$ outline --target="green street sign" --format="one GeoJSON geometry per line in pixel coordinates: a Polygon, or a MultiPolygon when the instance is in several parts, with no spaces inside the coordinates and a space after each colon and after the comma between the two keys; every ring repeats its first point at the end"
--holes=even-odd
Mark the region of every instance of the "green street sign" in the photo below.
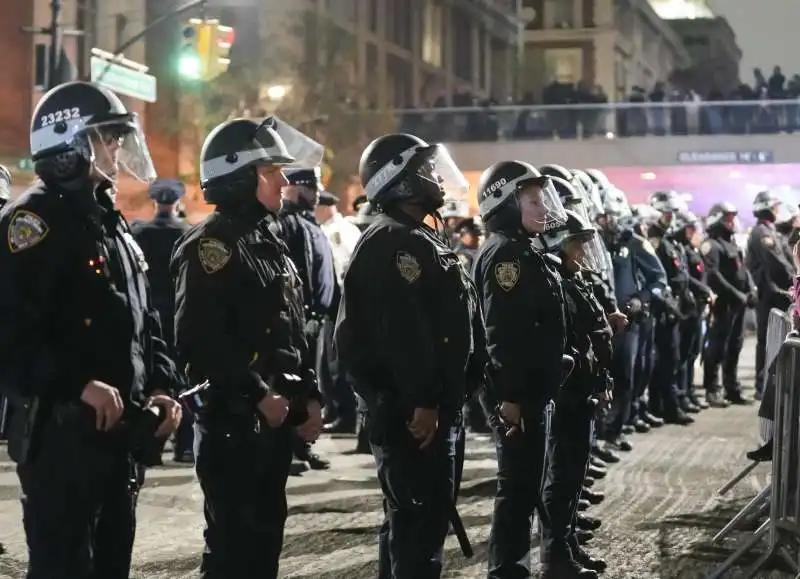
{"type": "Polygon", "coordinates": [[[34,168],[34,164],[31,158],[20,158],[17,164],[17,167],[20,171],[25,172],[32,172],[34,168]]]}
{"type": "Polygon", "coordinates": [[[108,88],[120,94],[152,103],[156,101],[156,76],[140,72],[109,61],[93,55],[90,60],[91,70],[91,80],[108,88]]]}

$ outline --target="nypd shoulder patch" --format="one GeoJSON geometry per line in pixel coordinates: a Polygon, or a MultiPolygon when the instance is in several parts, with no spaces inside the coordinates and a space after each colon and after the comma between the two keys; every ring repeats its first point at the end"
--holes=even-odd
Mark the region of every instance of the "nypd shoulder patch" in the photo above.
{"type": "Polygon", "coordinates": [[[43,241],[49,232],[49,227],[41,217],[31,211],[23,210],[19,210],[14,213],[9,224],[7,239],[9,250],[13,253],[17,253],[31,248],[37,245],[43,241]]]}
{"type": "Polygon", "coordinates": [[[200,238],[198,245],[198,253],[200,262],[204,270],[208,274],[213,274],[223,269],[231,258],[232,252],[230,248],[220,240],[213,238],[200,238]]]}
{"type": "Polygon", "coordinates": [[[502,262],[495,265],[494,270],[495,279],[500,287],[507,292],[514,288],[517,284],[520,278],[520,267],[518,263],[510,262],[502,262]]]}
{"type": "Polygon", "coordinates": [[[701,244],[700,249],[701,253],[704,255],[708,255],[711,251],[713,249],[713,245],[711,241],[707,240],[701,244]]]}
{"type": "Polygon", "coordinates": [[[395,264],[401,277],[409,284],[414,283],[421,275],[421,267],[416,257],[405,251],[399,251],[396,255],[395,264]]]}

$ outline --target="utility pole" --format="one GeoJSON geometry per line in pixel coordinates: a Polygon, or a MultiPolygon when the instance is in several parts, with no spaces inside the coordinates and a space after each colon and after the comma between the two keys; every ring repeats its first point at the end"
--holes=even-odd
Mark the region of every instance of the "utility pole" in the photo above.
{"type": "Polygon", "coordinates": [[[30,34],[48,36],[50,40],[47,76],[45,85],[48,91],[58,85],[63,79],[59,78],[59,74],[61,69],[62,41],[64,36],[83,36],[85,31],[69,29],[66,30],[62,28],[60,21],[62,6],[61,0],[51,0],[50,4],[51,14],[51,21],[49,26],[44,28],[26,27],[21,28],[22,32],[30,34]]]}

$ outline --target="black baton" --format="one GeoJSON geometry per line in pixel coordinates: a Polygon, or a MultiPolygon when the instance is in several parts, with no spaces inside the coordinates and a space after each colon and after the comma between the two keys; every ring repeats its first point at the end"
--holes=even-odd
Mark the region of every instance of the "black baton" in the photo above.
{"type": "Polygon", "coordinates": [[[455,503],[451,503],[450,515],[449,518],[452,529],[457,539],[462,552],[466,558],[472,558],[474,555],[474,551],[461,518],[459,514],[455,503]]]}

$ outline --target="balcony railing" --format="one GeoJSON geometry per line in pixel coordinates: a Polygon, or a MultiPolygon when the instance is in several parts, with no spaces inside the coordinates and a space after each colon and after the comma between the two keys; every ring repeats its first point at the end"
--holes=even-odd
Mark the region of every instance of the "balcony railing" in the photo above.
{"type": "Polygon", "coordinates": [[[616,138],[654,136],[719,135],[744,135],[790,133],[800,130],[800,100],[778,100],[774,101],[739,101],[589,104],[545,106],[544,105],[416,109],[404,109],[396,112],[400,129],[430,141],[443,142],[485,142],[529,140],[616,138]]]}

